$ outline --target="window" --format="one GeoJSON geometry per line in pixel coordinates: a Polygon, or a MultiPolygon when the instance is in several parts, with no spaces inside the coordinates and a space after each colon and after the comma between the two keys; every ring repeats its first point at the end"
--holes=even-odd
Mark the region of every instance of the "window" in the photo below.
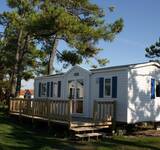
{"type": "Polygon", "coordinates": [[[55,97],[56,98],[61,96],[61,81],[57,81],[59,82],[51,82],[43,83],[39,83],[39,97],[42,96],[51,97],[55,97]]]}
{"type": "Polygon", "coordinates": [[[58,87],[57,85],[58,90],[57,88],[58,92],[57,90],[57,95],[60,99],[61,95],[61,81],[58,81],[58,87]]]}
{"type": "Polygon", "coordinates": [[[42,89],[40,90],[42,90],[41,94],[42,96],[46,96],[46,83],[42,83],[42,89]]]}
{"type": "Polygon", "coordinates": [[[83,101],[84,95],[84,83],[82,79],[78,79],[76,80],[72,80],[68,81],[68,94],[69,98],[76,99],[82,99],[83,101]]]}
{"type": "Polygon", "coordinates": [[[156,97],[160,97],[160,81],[156,81],[156,97]]]}
{"type": "Polygon", "coordinates": [[[68,89],[69,91],[68,92],[69,96],[68,94],[69,98],[74,99],[75,97],[75,87],[76,89],[75,85],[75,81],[74,80],[70,80],[69,82],[68,80],[68,89]]]}
{"type": "Polygon", "coordinates": [[[79,99],[80,97],[80,89],[78,87],[76,90],[76,98],[79,99]]]}
{"type": "Polygon", "coordinates": [[[41,97],[41,83],[40,81],[39,86],[38,96],[41,97]]]}
{"type": "Polygon", "coordinates": [[[50,82],[47,82],[47,97],[51,96],[50,95],[50,82]]]}
{"type": "Polygon", "coordinates": [[[110,96],[111,94],[111,79],[105,79],[105,96],[110,96]]]}
{"type": "Polygon", "coordinates": [[[84,83],[82,79],[78,79],[76,82],[76,98],[79,99],[83,99],[84,95],[84,83]]]}
{"type": "Polygon", "coordinates": [[[53,84],[53,88],[54,92],[53,90],[53,96],[56,97],[57,97],[57,89],[58,87],[57,82],[54,82],[53,84]]]}
{"type": "Polygon", "coordinates": [[[70,89],[69,94],[69,98],[74,99],[75,95],[74,97],[75,92],[75,88],[70,88],[69,91],[70,89]]]}

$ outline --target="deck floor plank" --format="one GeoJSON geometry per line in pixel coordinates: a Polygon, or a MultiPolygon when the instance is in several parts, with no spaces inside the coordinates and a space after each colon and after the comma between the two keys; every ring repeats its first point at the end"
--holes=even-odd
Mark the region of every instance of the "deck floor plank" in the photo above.
{"type": "Polygon", "coordinates": [[[89,137],[93,137],[102,136],[102,134],[100,133],[85,133],[83,134],[75,134],[76,137],[82,138],[89,137]]]}
{"type": "MultiPolygon", "coordinates": [[[[54,122],[63,124],[67,124],[70,125],[70,129],[80,127],[91,127],[95,128],[95,127],[99,129],[102,128],[106,128],[110,126],[111,124],[112,126],[112,122],[108,122],[110,121],[103,123],[105,122],[95,122],[90,118],[83,118],[79,119],[79,120],[78,122],[77,118],[73,117],[71,122],[70,122],[66,120],[59,120],[55,118],[57,117],[50,117],[50,122],[54,122]]],[[[44,116],[43,117],[41,116],[36,115],[32,116],[33,115],[22,114],[24,113],[20,114],[19,112],[10,112],[11,115],[16,115],[18,116],[30,118],[38,120],[48,121],[48,118],[44,116]]],[[[82,128],[80,129],[75,129],[78,130],[82,130],[82,128]]],[[[91,130],[93,129],[89,129],[87,130],[91,130]]]]}

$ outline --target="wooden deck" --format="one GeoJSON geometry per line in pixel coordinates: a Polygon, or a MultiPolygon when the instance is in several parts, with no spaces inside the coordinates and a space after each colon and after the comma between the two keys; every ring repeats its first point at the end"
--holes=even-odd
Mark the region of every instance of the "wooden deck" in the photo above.
{"type": "Polygon", "coordinates": [[[115,102],[113,101],[98,101],[98,100],[94,102],[93,115],[93,117],[91,118],[76,117],[72,117],[72,100],[61,100],[41,99],[14,99],[10,100],[10,114],[15,115],[19,115],[17,116],[31,118],[33,122],[36,118],[38,120],[42,120],[47,121],[49,125],[51,123],[49,122],[54,122],[63,124],[67,125],[70,129],[78,127],[98,127],[100,128],[105,127],[103,128],[113,125],[115,117],[115,102]]]}

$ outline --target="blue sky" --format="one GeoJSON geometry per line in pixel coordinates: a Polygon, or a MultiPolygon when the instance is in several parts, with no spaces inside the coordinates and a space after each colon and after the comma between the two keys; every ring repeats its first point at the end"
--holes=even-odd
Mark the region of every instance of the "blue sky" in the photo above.
{"type": "Polygon", "coordinates": [[[124,64],[142,62],[147,61],[149,60],[145,58],[145,54],[144,49],[148,46],[149,46],[157,40],[160,36],[160,19],[159,14],[160,16],[160,10],[159,8],[160,4],[160,0],[133,0],[135,1],[129,0],[93,0],[94,2],[99,4],[102,7],[109,7],[107,6],[112,5],[116,6],[116,9],[114,13],[108,15],[106,18],[107,21],[112,21],[120,17],[124,18],[124,28],[123,30],[112,43],[100,42],[100,46],[104,48],[104,50],[101,54],[101,56],[105,56],[110,60],[110,64],[108,65],[117,65],[124,64]]]}
{"type": "MultiPolygon", "coordinates": [[[[106,16],[106,22],[111,22],[121,17],[124,19],[124,27],[123,31],[119,34],[113,42],[105,42],[101,41],[99,42],[99,46],[105,50],[99,54],[99,57],[104,57],[109,58],[110,62],[107,66],[119,65],[124,64],[143,62],[148,60],[149,59],[145,58],[145,53],[144,49],[148,46],[149,46],[157,40],[160,36],[160,19],[159,14],[160,16],[160,10],[159,8],[160,4],[160,0],[133,0],[135,1],[127,0],[92,0],[92,2],[97,4],[101,7],[105,9],[107,15],[106,16]],[[114,13],[109,13],[108,8],[109,5],[113,5],[117,8],[116,9],[114,13]]],[[[0,12],[2,12],[8,9],[5,0],[1,0],[0,7],[0,12]]],[[[62,42],[58,49],[63,49],[64,47],[63,43],[62,42]]],[[[81,65],[87,67],[89,66],[83,65],[81,65]]],[[[0,30],[2,30],[1,26],[0,30]]]]}

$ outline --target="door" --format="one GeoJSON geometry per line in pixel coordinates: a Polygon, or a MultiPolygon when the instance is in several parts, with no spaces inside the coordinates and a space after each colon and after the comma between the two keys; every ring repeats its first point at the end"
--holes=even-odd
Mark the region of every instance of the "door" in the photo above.
{"type": "Polygon", "coordinates": [[[84,92],[84,81],[82,79],[78,79],[76,80],[72,80],[68,81],[68,94],[70,99],[72,99],[72,113],[74,114],[78,114],[76,113],[80,114],[83,113],[83,108],[84,92]]]}

